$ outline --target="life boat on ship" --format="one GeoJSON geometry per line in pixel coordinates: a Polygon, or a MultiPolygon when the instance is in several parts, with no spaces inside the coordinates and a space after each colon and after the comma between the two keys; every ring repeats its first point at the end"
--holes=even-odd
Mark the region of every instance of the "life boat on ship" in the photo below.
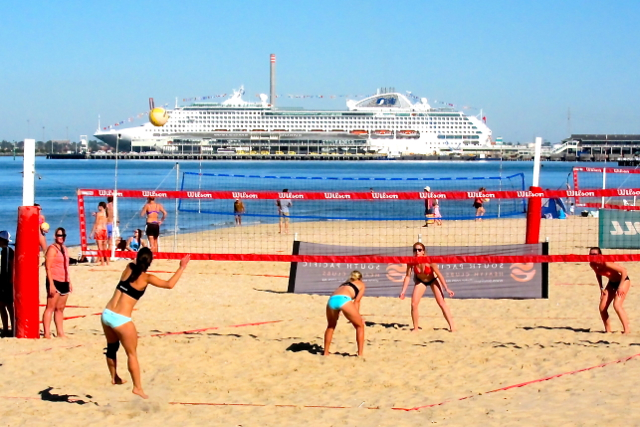
{"type": "Polygon", "coordinates": [[[398,138],[419,138],[420,134],[419,131],[413,130],[398,130],[396,134],[398,138]]]}
{"type": "Polygon", "coordinates": [[[368,131],[364,130],[353,130],[349,133],[356,135],[367,135],[368,133],[368,131]]]}
{"type": "Polygon", "coordinates": [[[389,130],[375,130],[372,135],[372,137],[377,138],[393,138],[393,131],[389,130]]]}

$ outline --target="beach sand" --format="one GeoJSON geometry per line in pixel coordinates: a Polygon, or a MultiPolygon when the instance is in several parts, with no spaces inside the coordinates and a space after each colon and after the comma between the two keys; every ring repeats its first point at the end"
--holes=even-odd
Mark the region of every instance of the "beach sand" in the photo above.
{"type": "MultiPolygon", "coordinates": [[[[549,300],[448,300],[460,331],[451,334],[434,300],[426,298],[421,305],[422,332],[410,333],[410,301],[391,298],[363,298],[361,310],[367,323],[365,356],[357,359],[354,329],[343,318],[339,321],[329,357],[322,357],[326,297],[286,294],[290,264],[258,262],[191,262],[174,290],[149,288],[132,315],[140,336],[138,350],[147,401],[132,394],[124,349],[119,352],[119,374],[129,381],[125,386],[111,386],[103,354],[105,343],[98,314],[111,296],[126,260],[103,267],[85,264],[71,267],[74,289],[65,312],[67,339],[0,340],[0,416],[4,425],[60,425],[214,425],[237,426],[352,425],[356,426],[455,425],[592,425],[640,424],[640,415],[636,408],[640,393],[635,384],[640,373],[640,297],[635,280],[640,280],[640,266],[625,263],[633,283],[625,305],[631,320],[632,334],[625,336],[615,312],[610,308],[614,333],[605,335],[597,309],[599,294],[594,275],[586,263],[551,264],[549,300]]],[[[178,261],[158,260],[149,269],[165,279],[178,267],[178,261]]],[[[40,301],[45,302],[44,285],[40,285],[40,301]]],[[[287,252],[291,245],[283,243],[280,250],[287,252]]],[[[583,254],[586,244],[572,252],[583,254]]],[[[551,233],[551,242],[562,238],[551,233]]]]}

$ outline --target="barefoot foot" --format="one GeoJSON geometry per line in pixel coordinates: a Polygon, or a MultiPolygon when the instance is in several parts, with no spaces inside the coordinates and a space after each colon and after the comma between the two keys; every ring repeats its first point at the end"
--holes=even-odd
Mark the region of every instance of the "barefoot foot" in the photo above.
{"type": "Polygon", "coordinates": [[[117,375],[113,378],[112,379],[112,384],[114,385],[118,385],[125,384],[127,381],[121,378],[117,375]]]}
{"type": "Polygon", "coordinates": [[[133,388],[132,391],[132,393],[138,395],[144,399],[148,399],[148,395],[146,395],[142,389],[137,388],[133,388]]]}

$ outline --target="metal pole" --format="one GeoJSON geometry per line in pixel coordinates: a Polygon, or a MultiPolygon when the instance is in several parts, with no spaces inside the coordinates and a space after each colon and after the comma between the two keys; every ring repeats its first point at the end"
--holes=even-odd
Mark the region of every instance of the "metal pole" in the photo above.
{"type": "MultiPolygon", "coordinates": [[[[174,238],[173,253],[177,252],[177,247],[178,225],[178,205],[179,200],[177,197],[175,200],[175,209],[174,232],[174,238]]],[[[176,191],[180,190],[179,189],[179,175],[180,167],[178,162],[176,162],[176,191]]]]}
{"type": "MultiPolygon", "coordinates": [[[[603,173],[602,188],[603,190],[606,189],[606,167],[607,166],[603,167],[603,173]]],[[[604,209],[605,205],[605,198],[603,195],[601,202],[601,208],[604,209]]]]}
{"type": "Polygon", "coordinates": [[[116,235],[119,235],[118,223],[117,194],[118,172],[118,154],[120,134],[117,134],[116,145],[115,162],[115,166],[113,200],[113,209],[111,245],[111,259],[115,261],[115,257],[116,245],[115,243],[116,239],[116,235]]]}
{"type": "Polygon", "coordinates": [[[542,138],[540,137],[536,137],[535,140],[534,164],[533,171],[533,181],[532,185],[535,187],[539,187],[540,165],[542,138]]]}

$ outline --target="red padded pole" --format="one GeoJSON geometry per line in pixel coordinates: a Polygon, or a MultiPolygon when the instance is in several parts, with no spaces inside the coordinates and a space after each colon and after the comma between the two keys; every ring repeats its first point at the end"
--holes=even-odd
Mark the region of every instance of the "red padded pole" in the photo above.
{"type": "MultiPolygon", "coordinates": [[[[532,197],[528,199],[526,234],[526,244],[534,244],[539,243],[540,230],[542,210],[542,199],[537,197],[532,197]]],[[[531,186],[529,191],[536,193],[542,192],[542,188],[531,186]]]]}
{"type": "Polygon", "coordinates": [[[34,206],[20,206],[18,210],[18,223],[16,237],[14,280],[14,303],[16,327],[14,335],[18,338],[39,338],[40,334],[39,327],[39,209],[34,206]]]}

